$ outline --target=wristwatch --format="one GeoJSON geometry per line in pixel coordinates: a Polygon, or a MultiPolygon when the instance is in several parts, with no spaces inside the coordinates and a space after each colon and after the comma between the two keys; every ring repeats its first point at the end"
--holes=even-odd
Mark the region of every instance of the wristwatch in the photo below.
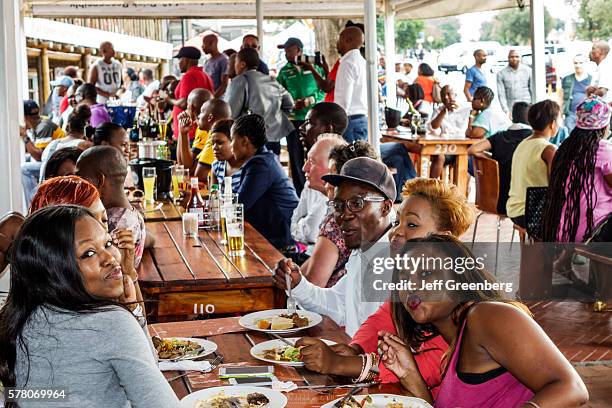
{"type": "Polygon", "coordinates": [[[31,138],[30,140],[29,136],[25,136],[23,139],[23,142],[26,146],[30,141],[31,143],[31,138]]]}

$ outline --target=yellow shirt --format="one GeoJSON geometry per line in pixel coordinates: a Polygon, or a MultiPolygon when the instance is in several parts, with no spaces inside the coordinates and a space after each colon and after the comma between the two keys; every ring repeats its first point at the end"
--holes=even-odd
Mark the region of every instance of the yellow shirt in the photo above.
{"type": "Polygon", "coordinates": [[[196,130],[194,139],[192,145],[192,149],[198,149],[199,151],[203,150],[205,144],[208,139],[209,134],[208,131],[197,128],[196,130]]]}
{"type": "Polygon", "coordinates": [[[547,139],[541,138],[535,138],[533,139],[526,139],[521,142],[516,149],[513,155],[512,162],[511,181],[508,200],[506,206],[508,216],[514,218],[525,215],[526,192],[528,187],[548,187],[548,181],[547,166],[541,156],[546,147],[552,145],[547,139]]]}
{"type": "Polygon", "coordinates": [[[211,166],[215,159],[214,155],[213,150],[212,138],[207,137],[207,139],[202,150],[199,154],[197,158],[199,163],[211,166]]]}

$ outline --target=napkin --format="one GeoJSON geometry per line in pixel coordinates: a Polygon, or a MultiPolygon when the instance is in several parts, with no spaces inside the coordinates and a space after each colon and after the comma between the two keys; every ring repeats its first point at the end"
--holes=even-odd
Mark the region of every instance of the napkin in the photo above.
{"type": "Polygon", "coordinates": [[[209,361],[204,360],[204,361],[183,360],[181,361],[172,362],[168,361],[159,361],[159,369],[162,371],[198,371],[207,372],[211,371],[211,365],[209,361]]]}
{"type": "Polygon", "coordinates": [[[272,384],[272,390],[282,392],[289,392],[297,389],[297,385],[294,382],[290,381],[285,382],[279,381],[273,381],[272,384]]]}

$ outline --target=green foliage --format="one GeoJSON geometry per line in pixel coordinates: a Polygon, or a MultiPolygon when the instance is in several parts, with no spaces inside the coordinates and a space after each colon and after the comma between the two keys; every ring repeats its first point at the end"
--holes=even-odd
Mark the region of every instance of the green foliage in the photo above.
{"type": "MultiPolygon", "coordinates": [[[[530,14],[528,8],[519,9],[514,7],[514,9],[506,10],[499,13],[494,17],[493,21],[483,23],[481,27],[481,40],[486,41],[498,41],[503,44],[508,45],[526,45],[530,43],[530,14]]],[[[545,36],[556,26],[556,22],[545,8],[544,13],[544,20],[545,36]]]]}
{"type": "Polygon", "coordinates": [[[579,13],[580,19],[577,23],[577,33],[579,38],[586,40],[607,39],[612,37],[612,0],[582,0],[580,4],[579,13]]]}
{"type": "MultiPolygon", "coordinates": [[[[396,52],[401,53],[410,48],[415,48],[417,44],[416,41],[419,35],[419,32],[424,31],[425,23],[421,20],[395,20],[395,38],[396,52]]],[[[377,40],[379,44],[384,44],[384,17],[378,15],[377,20],[377,40]]]]}
{"type": "Polygon", "coordinates": [[[437,49],[441,49],[446,47],[452,44],[457,43],[461,41],[461,36],[459,32],[460,28],[459,20],[455,18],[445,22],[439,25],[438,28],[439,34],[437,33],[432,34],[434,38],[434,40],[432,44],[432,48],[437,49]]]}

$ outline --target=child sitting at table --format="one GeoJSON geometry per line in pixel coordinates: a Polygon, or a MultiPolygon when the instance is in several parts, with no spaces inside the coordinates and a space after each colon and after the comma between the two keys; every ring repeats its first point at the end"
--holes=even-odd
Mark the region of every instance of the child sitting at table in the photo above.
{"type": "Polygon", "coordinates": [[[211,138],[215,160],[212,164],[212,184],[218,184],[221,192],[224,192],[224,177],[232,177],[232,190],[235,195],[240,185],[241,173],[241,168],[244,162],[235,158],[232,153],[230,145],[231,141],[231,128],[234,122],[232,119],[226,119],[215,122],[211,130],[211,138]]]}
{"type": "Polygon", "coordinates": [[[98,190],[108,215],[109,232],[119,228],[132,231],[135,245],[134,266],[138,269],[145,247],[153,246],[153,240],[146,231],[143,216],[130,203],[125,193],[124,186],[124,181],[127,175],[127,165],[119,150],[109,146],[95,146],[85,151],[80,157],[77,163],[78,174],[93,184],[98,190]]]}
{"type": "Polygon", "coordinates": [[[517,146],[512,159],[512,166],[509,196],[506,206],[508,216],[513,222],[521,227],[526,229],[525,210],[527,187],[547,187],[556,148],[549,140],[556,135],[558,128],[557,120],[560,112],[560,107],[555,101],[545,100],[531,106],[528,112],[528,120],[533,130],[533,134],[524,140],[517,146]]]}

